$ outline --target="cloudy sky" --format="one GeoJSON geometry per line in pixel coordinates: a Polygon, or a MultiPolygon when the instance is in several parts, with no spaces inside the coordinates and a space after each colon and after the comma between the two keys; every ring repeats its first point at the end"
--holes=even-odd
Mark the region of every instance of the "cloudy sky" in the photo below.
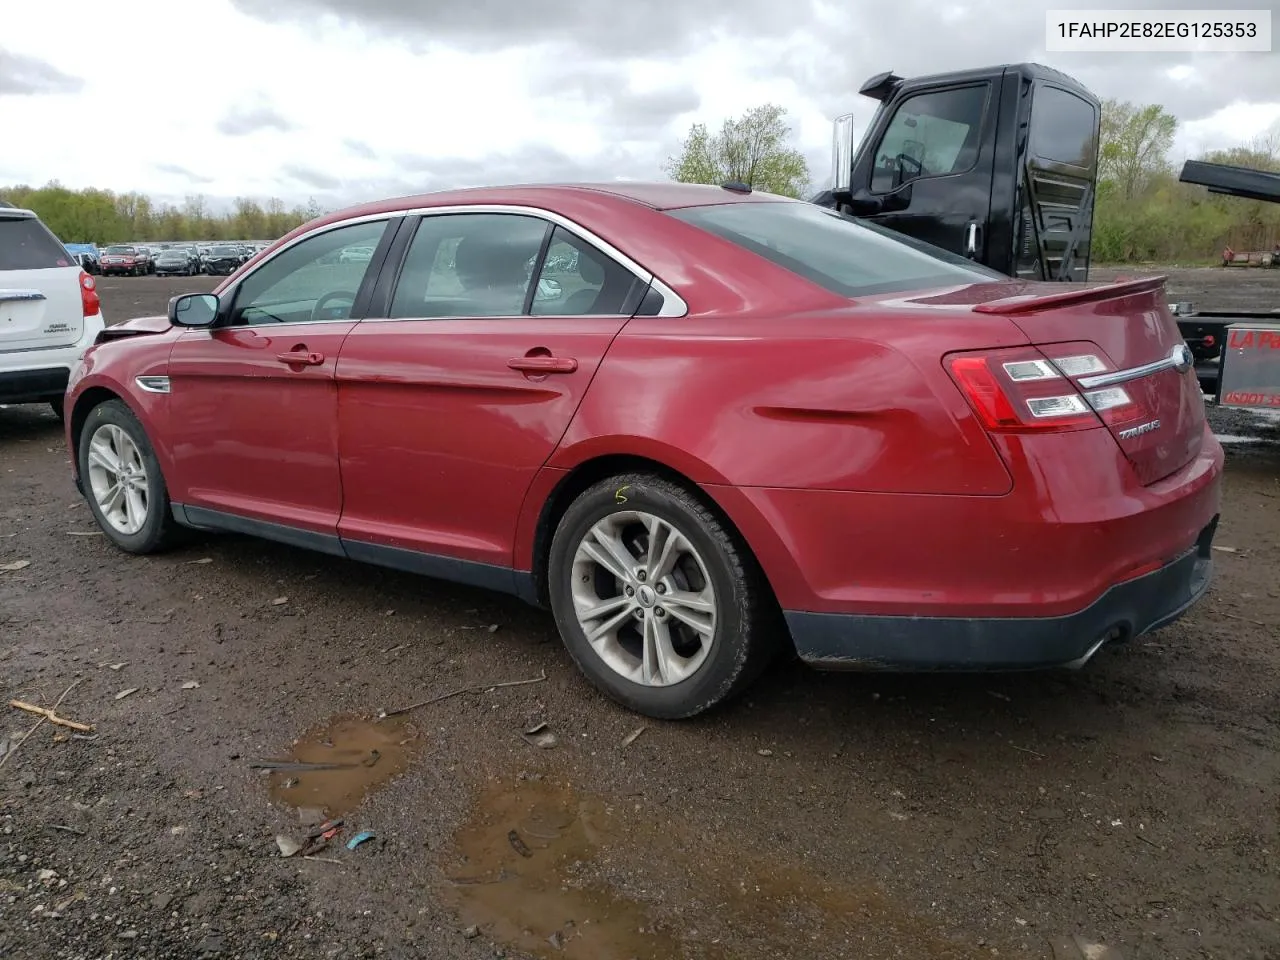
{"type": "MultiPolygon", "coordinates": [[[[852,111],[865,124],[875,104],[855,94],[863,79],[888,68],[906,76],[1028,59],[1075,75],[1100,96],[1161,103],[1181,120],[1175,160],[1280,130],[1280,54],[1052,54],[1045,51],[1045,10],[1066,4],[1036,0],[474,0],[135,0],[119,7],[92,0],[23,3],[8,0],[0,36],[0,184],[61,182],[69,186],[145,191],[161,198],[275,196],[297,203],[312,197],[328,208],[352,200],[485,182],[657,177],[693,121],[711,124],[768,100],[785,105],[817,185],[828,175],[831,118],[852,111]]],[[[1124,7],[1212,7],[1210,2],[1126,0],[1124,7]]],[[[1269,10],[1280,31],[1280,0],[1234,3],[1269,10]]]]}

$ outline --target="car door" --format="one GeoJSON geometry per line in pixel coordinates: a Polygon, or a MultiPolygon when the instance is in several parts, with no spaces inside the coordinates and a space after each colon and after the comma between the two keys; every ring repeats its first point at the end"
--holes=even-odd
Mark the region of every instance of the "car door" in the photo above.
{"type": "Polygon", "coordinates": [[[336,364],[342,342],[355,325],[355,312],[370,262],[339,262],[347,246],[377,244],[389,227],[385,218],[321,229],[275,253],[222,294],[218,320],[212,328],[186,331],[174,343],[169,365],[175,465],[171,496],[184,506],[192,522],[258,533],[337,552],[336,528],[341,506],[337,440],[336,364]]]}
{"type": "Polygon", "coordinates": [[[884,203],[884,211],[867,217],[883,226],[982,262],[989,224],[1000,74],[985,79],[921,90],[904,98],[882,124],[873,149],[862,152],[853,175],[853,188],[865,188],[884,203]]]}
{"type": "Polygon", "coordinates": [[[648,285],[580,231],[555,217],[513,212],[451,213],[424,216],[417,224],[400,260],[394,248],[386,261],[394,281],[344,343],[338,366],[339,443],[344,497],[340,534],[348,556],[488,586],[509,587],[516,522],[526,491],[563,436],[609,346],[638,305],[648,285]]]}

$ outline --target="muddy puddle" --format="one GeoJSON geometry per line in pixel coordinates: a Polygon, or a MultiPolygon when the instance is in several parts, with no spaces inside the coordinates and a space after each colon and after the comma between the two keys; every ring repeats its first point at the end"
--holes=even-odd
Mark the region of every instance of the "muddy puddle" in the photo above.
{"type": "Polygon", "coordinates": [[[583,960],[717,960],[748,957],[789,958],[912,956],[942,960],[990,957],[988,950],[946,939],[934,923],[898,908],[873,884],[835,883],[793,865],[773,863],[714,838],[685,837],[670,811],[642,813],[626,800],[611,806],[600,798],[580,795],[566,784],[537,781],[505,781],[487,786],[479,795],[472,819],[456,834],[454,851],[443,867],[442,897],[458,911],[463,926],[475,925],[482,936],[541,958],[579,958],[583,960]]]}
{"type": "Polygon", "coordinates": [[[376,721],[358,717],[338,717],[322,727],[309,731],[292,745],[286,754],[254,764],[268,779],[270,797],[275,801],[291,807],[314,809],[329,817],[342,815],[355,809],[371,791],[384,785],[406,770],[417,743],[417,732],[405,721],[395,718],[376,721]]]}

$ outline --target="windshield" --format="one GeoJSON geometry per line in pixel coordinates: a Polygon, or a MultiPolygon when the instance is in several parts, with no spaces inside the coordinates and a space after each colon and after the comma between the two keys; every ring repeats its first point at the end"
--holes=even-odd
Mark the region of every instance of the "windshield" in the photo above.
{"type": "Polygon", "coordinates": [[[1003,275],[950,252],[868,222],[810,204],[795,202],[753,202],[720,204],[667,211],[671,216],[721,237],[839,295],[851,297],[881,293],[925,289],[932,287],[1009,279],[1003,275]]]}
{"type": "Polygon", "coordinates": [[[108,254],[132,254],[136,252],[134,248],[130,246],[118,245],[112,245],[107,247],[106,247],[104,252],[108,254]]]}

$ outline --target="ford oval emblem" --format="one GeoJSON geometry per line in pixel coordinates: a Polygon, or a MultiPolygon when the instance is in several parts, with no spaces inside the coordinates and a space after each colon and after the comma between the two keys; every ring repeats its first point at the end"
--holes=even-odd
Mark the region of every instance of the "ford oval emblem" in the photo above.
{"type": "Polygon", "coordinates": [[[1185,343],[1176,345],[1171,352],[1170,357],[1174,369],[1179,373],[1184,373],[1191,369],[1194,359],[1190,349],[1185,343]]]}

